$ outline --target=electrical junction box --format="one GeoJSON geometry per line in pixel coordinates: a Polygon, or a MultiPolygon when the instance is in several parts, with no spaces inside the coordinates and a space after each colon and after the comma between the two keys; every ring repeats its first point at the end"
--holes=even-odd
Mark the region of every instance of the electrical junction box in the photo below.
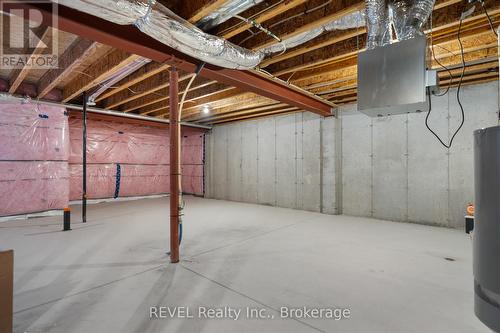
{"type": "Polygon", "coordinates": [[[358,111],[373,117],[426,111],[428,107],[426,88],[428,86],[437,88],[437,71],[426,71],[426,39],[424,35],[414,38],[365,51],[358,55],[358,111]]]}

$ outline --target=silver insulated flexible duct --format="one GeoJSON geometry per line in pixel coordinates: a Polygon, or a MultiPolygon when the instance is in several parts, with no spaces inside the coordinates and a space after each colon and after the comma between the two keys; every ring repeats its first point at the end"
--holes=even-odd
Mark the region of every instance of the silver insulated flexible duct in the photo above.
{"type": "Polygon", "coordinates": [[[416,0],[408,13],[407,24],[408,30],[408,34],[402,38],[408,39],[419,35],[423,35],[423,27],[429,18],[432,12],[436,0],[416,0]]]}
{"type": "Polygon", "coordinates": [[[429,18],[434,6],[435,0],[389,0],[388,4],[386,0],[365,0],[366,6],[366,17],[368,34],[367,37],[367,49],[371,49],[391,43],[404,40],[423,35],[423,27],[429,18]]]}
{"type": "Polygon", "coordinates": [[[227,68],[238,69],[248,69],[256,67],[262,60],[264,56],[262,53],[243,48],[229,42],[222,38],[207,34],[173,13],[167,8],[153,0],[56,0],[59,4],[76,9],[117,24],[126,25],[134,24],[144,33],[170,47],[208,63],[227,68]]]}
{"type": "Polygon", "coordinates": [[[382,45],[382,38],[384,34],[387,29],[386,8],[386,4],[385,0],[365,0],[366,6],[367,37],[367,49],[372,49],[382,45]]]}
{"type": "Polygon", "coordinates": [[[264,0],[230,0],[225,3],[218,9],[214,11],[197,22],[196,21],[196,26],[201,29],[207,31],[228,20],[236,15],[241,13],[246,10],[262,2],[264,0]]]}
{"type": "Polygon", "coordinates": [[[361,11],[357,11],[341,18],[327,23],[314,29],[302,33],[282,41],[281,42],[262,49],[260,51],[267,55],[285,51],[292,48],[305,43],[313,39],[326,32],[356,28],[365,26],[365,14],[361,11]]]}
{"type": "Polygon", "coordinates": [[[408,29],[406,25],[411,5],[410,0],[394,0],[389,3],[388,8],[388,22],[390,26],[387,32],[389,33],[388,38],[393,31],[397,40],[403,39],[408,33],[408,29]]]}
{"type": "MultiPolygon", "coordinates": [[[[321,26],[288,39],[264,49],[257,51],[250,50],[236,45],[222,38],[208,34],[180,17],[154,0],[57,0],[57,3],[92,15],[120,25],[136,25],[141,31],[168,46],[202,61],[222,67],[236,69],[249,69],[257,67],[265,57],[305,43],[327,31],[353,28],[365,25],[364,13],[358,12],[351,14],[337,20],[331,21],[321,26]]],[[[260,0],[249,1],[244,1],[253,5],[260,0]]],[[[241,4],[243,0],[237,2],[241,4]]]]}

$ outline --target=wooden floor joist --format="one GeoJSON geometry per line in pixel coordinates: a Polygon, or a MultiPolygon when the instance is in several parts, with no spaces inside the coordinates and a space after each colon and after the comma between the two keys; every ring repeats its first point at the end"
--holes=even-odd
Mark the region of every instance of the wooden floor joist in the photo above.
{"type": "Polygon", "coordinates": [[[193,24],[197,22],[201,19],[205,17],[209,14],[218,9],[228,1],[226,0],[209,0],[208,3],[201,8],[192,15],[188,20],[189,22],[193,24]]]}
{"type": "Polygon", "coordinates": [[[98,43],[86,39],[78,38],[62,55],[59,60],[58,68],[55,68],[48,71],[41,77],[38,83],[38,98],[43,98],[63,80],[72,75],[74,75],[74,70],[79,67],[84,60],[96,49],[98,43]]]}
{"type": "Polygon", "coordinates": [[[111,96],[131,87],[136,84],[149,78],[164,71],[168,70],[169,65],[160,64],[152,62],[147,64],[134,73],[130,75],[123,80],[116,84],[117,88],[112,88],[107,92],[98,97],[94,102],[99,102],[111,96]]]}
{"type": "Polygon", "coordinates": [[[207,116],[199,115],[192,117],[186,119],[186,121],[192,121],[200,123],[209,123],[217,120],[226,119],[234,116],[259,112],[274,110],[280,110],[287,107],[287,104],[276,102],[271,104],[267,104],[263,106],[239,108],[233,110],[228,112],[220,112],[216,114],[211,113],[207,116]]]}
{"type": "MultiPolygon", "coordinates": [[[[255,95],[256,84],[247,82],[263,82],[247,77],[247,81],[240,79],[241,71],[233,71],[229,80],[225,74],[228,70],[207,65],[188,91],[182,119],[207,124],[223,123],[304,110],[304,105],[313,109],[318,108],[315,95],[334,102],[322,106],[356,102],[357,95],[357,55],[365,49],[366,27],[361,28],[328,32],[306,43],[264,60],[257,69],[245,72],[264,77],[266,72],[271,74],[263,86],[270,88],[267,84],[278,76],[280,83],[295,98],[282,98],[282,94],[261,94],[270,98],[255,95]],[[206,108],[210,108],[209,114],[201,112],[206,108]],[[300,89],[300,96],[296,96],[296,88],[300,89]]],[[[148,36],[137,36],[136,31],[129,30],[102,36],[102,29],[70,18],[71,23],[62,25],[74,33],[72,24],[77,24],[87,31],[86,37],[100,40],[103,44],[81,39],[73,39],[59,58],[61,68],[53,69],[40,75],[26,68],[12,73],[9,91],[15,91],[26,78],[38,77],[38,97],[42,98],[55,88],[62,88],[64,102],[77,99],[83,91],[91,90],[139,57],[122,51],[127,49],[156,60],[146,64],[108,89],[96,99],[100,107],[130,113],[161,117],[168,115],[170,106],[167,90],[169,83],[167,71],[173,65],[180,70],[179,100],[183,94],[197,61],[184,58],[178,54],[173,58],[154,48],[154,42],[145,47],[142,37],[148,40],[148,36]],[[115,46],[108,49],[100,48],[104,44],[115,46]],[[93,48],[98,48],[99,52],[92,56],[93,48]],[[75,78],[69,81],[70,74],[75,74],[75,78]],[[105,44],[100,37],[110,42],[105,44]],[[147,55],[141,53],[147,48],[147,55]]],[[[261,3],[239,14],[269,29],[283,39],[291,38],[365,8],[365,2],[361,0],[315,4],[306,0],[272,0],[265,6],[261,3]]],[[[461,58],[457,37],[460,11],[467,6],[460,0],[437,0],[433,10],[433,27],[424,31],[434,46],[435,59],[430,51],[427,65],[438,70],[441,87],[454,86],[461,71],[461,58]],[[437,63],[436,59],[451,69],[452,77],[437,63]]],[[[465,72],[464,85],[494,80],[499,67],[487,59],[498,57],[496,37],[490,29],[488,21],[480,5],[476,5],[475,11],[461,22],[461,36],[465,60],[468,64],[465,72]]],[[[279,43],[249,23],[232,18],[207,32],[227,39],[255,51],[279,43]],[[244,38],[247,34],[254,39],[244,38]]],[[[166,1],[168,7],[191,23],[195,23],[226,4],[228,0],[197,0],[188,2],[166,1]]],[[[489,0],[484,2],[495,27],[500,23],[500,3],[489,0]]],[[[331,114],[322,108],[320,114],[326,116],[331,114]]],[[[258,91],[273,90],[262,88],[259,84],[258,91]]],[[[63,22],[68,22],[68,16],[63,15],[63,22]]]]}
{"type": "MultiPolygon", "coordinates": [[[[356,4],[331,14],[313,22],[302,26],[291,32],[281,36],[278,36],[283,40],[285,40],[296,36],[302,33],[306,32],[330,22],[337,20],[345,16],[364,9],[365,5],[364,1],[363,1],[356,4]]],[[[270,41],[259,45],[253,48],[255,50],[259,50],[275,44],[279,42],[274,39],[270,41]]]]}
{"type": "MultiPolygon", "coordinates": [[[[269,20],[279,15],[284,13],[289,10],[294,8],[307,2],[307,0],[289,0],[283,2],[269,10],[266,11],[257,17],[251,19],[258,24],[261,24],[268,20],[269,20]]],[[[253,25],[246,23],[241,23],[237,27],[226,32],[222,32],[221,36],[226,39],[229,39],[251,28],[253,25]]]]}
{"type": "Polygon", "coordinates": [[[207,124],[213,125],[220,124],[237,121],[248,120],[254,119],[257,118],[263,118],[273,116],[289,114],[297,112],[301,112],[298,108],[290,107],[288,108],[287,108],[275,111],[256,113],[249,115],[234,117],[227,119],[220,120],[208,123],[207,124]]]}
{"type": "MultiPolygon", "coordinates": [[[[14,70],[12,74],[11,73],[10,84],[8,91],[10,94],[14,94],[32,69],[34,64],[31,62],[26,62],[22,68],[14,70]]],[[[53,34],[55,30],[50,27],[44,27],[43,30],[42,35],[33,51],[31,52],[30,57],[42,54],[46,47],[46,46],[50,44],[50,40],[53,38],[53,34]]]]}
{"type": "Polygon", "coordinates": [[[120,50],[114,50],[102,59],[100,59],[89,67],[81,74],[71,81],[63,90],[63,102],[68,102],[78,96],[83,92],[88,90],[98,85],[115,73],[121,69],[129,65],[140,57],[136,55],[132,55],[120,50]]]}

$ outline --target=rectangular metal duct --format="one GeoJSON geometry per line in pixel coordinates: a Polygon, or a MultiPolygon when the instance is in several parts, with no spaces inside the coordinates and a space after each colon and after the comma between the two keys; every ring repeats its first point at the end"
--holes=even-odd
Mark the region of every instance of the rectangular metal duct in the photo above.
{"type": "Polygon", "coordinates": [[[418,37],[380,47],[360,53],[358,57],[358,111],[373,117],[407,113],[427,110],[426,93],[426,39],[424,35],[418,37]]]}

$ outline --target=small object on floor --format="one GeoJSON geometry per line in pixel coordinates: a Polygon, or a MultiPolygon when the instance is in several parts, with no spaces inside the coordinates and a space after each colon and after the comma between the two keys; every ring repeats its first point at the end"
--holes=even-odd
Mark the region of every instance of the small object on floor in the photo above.
{"type": "Polygon", "coordinates": [[[65,207],[67,208],[64,208],[63,219],[63,231],[67,231],[71,230],[70,220],[71,216],[71,211],[69,207],[65,207]]]}

